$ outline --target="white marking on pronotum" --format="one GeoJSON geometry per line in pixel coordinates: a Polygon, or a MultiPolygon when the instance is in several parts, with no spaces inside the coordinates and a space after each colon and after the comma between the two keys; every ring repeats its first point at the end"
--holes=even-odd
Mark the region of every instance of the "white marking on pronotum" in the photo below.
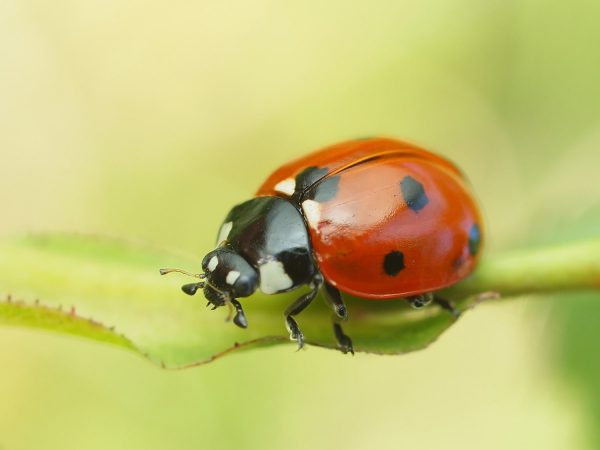
{"type": "Polygon", "coordinates": [[[277,192],[279,192],[289,196],[293,195],[295,191],[296,183],[294,178],[288,178],[281,181],[275,185],[274,190],[277,192]]]}
{"type": "Polygon", "coordinates": [[[218,258],[215,254],[209,261],[208,266],[207,266],[209,271],[213,272],[216,268],[219,262],[218,259],[218,258]]]}
{"type": "Polygon", "coordinates": [[[227,239],[230,232],[232,228],[233,224],[232,222],[225,222],[220,228],[217,241],[217,245],[218,245],[227,239]]]}
{"type": "Polygon", "coordinates": [[[234,285],[237,280],[240,276],[241,275],[239,271],[237,271],[233,270],[229,272],[226,277],[226,283],[230,285],[234,285]]]}
{"type": "Polygon", "coordinates": [[[289,289],[293,285],[293,281],[285,271],[283,264],[279,261],[273,260],[264,264],[259,267],[260,275],[260,288],[263,293],[267,294],[271,294],[289,289]]]}
{"type": "Polygon", "coordinates": [[[311,228],[317,230],[320,219],[321,213],[321,205],[317,202],[313,200],[305,200],[302,204],[303,211],[308,223],[311,228]]]}

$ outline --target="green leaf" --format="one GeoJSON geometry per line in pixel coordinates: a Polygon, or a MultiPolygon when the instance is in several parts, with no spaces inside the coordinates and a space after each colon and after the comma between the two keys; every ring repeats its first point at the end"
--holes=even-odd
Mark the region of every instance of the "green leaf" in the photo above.
{"type": "Polygon", "coordinates": [[[27,304],[21,301],[15,302],[8,295],[0,304],[0,323],[4,325],[31,327],[52,330],[59,330],[63,333],[87,338],[120,346],[132,350],[138,351],[131,341],[113,329],[91,319],[87,319],[79,316],[73,306],[69,311],[64,311],[61,307],[53,308],[42,305],[37,300],[32,304],[27,304]]]}
{"type": "MultiPolygon", "coordinates": [[[[160,277],[158,270],[162,267],[183,267],[193,271],[198,268],[201,257],[173,253],[140,244],[80,235],[41,235],[8,239],[0,242],[0,310],[0,323],[4,325],[34,327],[83,337],[120,346],[139,353],[156,363],[171,368],[198,365],[230,352],[243,349],[289,343],[292,351],[295,344],[289,341],[282,314],[286,306],[297,297],[298,292],[277,296],[257,295],[242,300],[249,323],[248,329],[239,329],[230,322],[226,324],[227,308],[209,311],[201,294],[191,298],[180,291],[180,285],[190,280],[182,276],[160,277]]],[[[600,240],[568,246],[499,256],[484,261],[473,277],[447,291],[445,295],[460,309],[467,309],[482,298],[479,293],[496,290],[512,295],[568,289],[588,289],[600,286],[600,240]],[[560,258],[568,257],[568,271],[560,258]]],[[[347,302],[350,318],[343,329],[353,340],[356,351],[391,354],[405,353],[426,347],[457,320],[452,315],[436,306],[414,311],[403,301],[369,301],[348,297],[347,302]]],[[[309,344],[336,349],[331,322],[331,313],[323,302],[318,299],[297,318],[309,344]]]]}

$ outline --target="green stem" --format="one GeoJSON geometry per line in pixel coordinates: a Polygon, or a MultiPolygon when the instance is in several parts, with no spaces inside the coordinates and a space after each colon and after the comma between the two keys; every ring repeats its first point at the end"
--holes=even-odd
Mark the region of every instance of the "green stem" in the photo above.
{"type": "Polygon", "coordinates": [[[494,291],[500,293],[503,297],[530,294],[600,289],[600,240],[592,240],[539,249],[529,249],[494,255],[484,260],[472,276],[448,290],[450,295],[460,297],[486,291],[494,291]]]}

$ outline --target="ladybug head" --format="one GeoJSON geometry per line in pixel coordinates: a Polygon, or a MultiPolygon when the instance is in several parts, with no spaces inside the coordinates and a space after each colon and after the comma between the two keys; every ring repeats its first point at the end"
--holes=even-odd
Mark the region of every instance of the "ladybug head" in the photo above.
{"type": "Polygon", "coordinates": [[[204,272],[206,280],[204,288],[204,292],[207,299],[212,303],[219,306],[232,299],[249,296],[254,293],[257,287],[259,277],[257,271],[241,256],[233,250],[226,247],[220,247],[206,254],[202,262],[202,268],[204,272]],[[214,300],[215,295],[219,300],[214,300]],[[221,304],[217,304],[220,300],[221,304]]]}
{"type": "Polygon", "coordinates": [[[197,274],[191,274],[180,269],[160,269],[163,275],[172,272],[179,272],[199,278],[203,281],[182,285],[182,291],[189,295],[194,295],[199,289],[203,289],[204,296],[208,301],[208,305],[212,304],[213,309],[228,304],[233,305],[237,312],[233,320],[236,325],[245,328],[247,324],[242,308],[236,298],[250,296],[257,288],[259,276],[256,270],[241,256],[233,250],[226,247],[220,247],[206,254],[202,262],[203,273],[197,274]]]}

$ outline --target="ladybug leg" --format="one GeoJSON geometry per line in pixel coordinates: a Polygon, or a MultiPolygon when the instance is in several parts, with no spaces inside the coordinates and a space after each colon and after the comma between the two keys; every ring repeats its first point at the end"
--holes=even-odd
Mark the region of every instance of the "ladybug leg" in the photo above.
{"type": "Polygon", "coordinates": [[[436,295],[434,295],[434,300],[433,298],[434,303],[438,305],[443,309],[449,312],[456,318],[460,317],[461,313],[461,311],[456,308],[453,304],[453,303],[445,299],[441,298],[436,295]]]}
{"type": "Polygon", "coordinates": [[[331,307],[337,317],[345,321],[348,319],[347,309],[342,298],[339,290],[329,283],[325,282],[324,285],[324,297],[329,306],[331,307]]]}
{"type": "Polygon", "coordinates": [[[339,290],[330,284],[325,282],[324,288],[325,298],[334,311],[333,322],[333,328],[335,336],[341,351],[345,354],[348,353],[354,354],[353,346],[351,338],[345,335],[339,322],[342,320],[347,320],[348,316],[347,309],[340,294],[339,290]]]}
{"type": "Polygon", "coordinates": [[[407,297],[406,298],[411,306],[416,309],[420,309],[428,305],[434,301],[434,295],[431,293],[426,293],[407,297]]]}
{"type": "Polygon", "coordinates": [[[236,314],[233,319],[234,324],[241,328],[247,328],[248,324],[245,314],[240,303],[235,299],[231,299],[230,304],[235,308],[236,312],[236,314]]]}
{"type": "Polygon", "coordinates": [[[354,356],[354,351],[352,342],[351,338],[344,334],[341,326],[338,321],[334,319],[333,326],[335,336],[341,351],[345,354],[350,353],[354,356]]]}
{"type": "Polygon", "coordinates": [[[290,339],[297,341],[299,350],[304,346],[304,336],[299,328],[297,323],[293,317],[297,315],[305,309],[312,301],[316,296],[323,282],[323,276],[319,275],[314,277],[311,283],[310,282],[311,291],[303,295],[294,301],[285,311],[286,326],[290,334],[290,339]]]}

